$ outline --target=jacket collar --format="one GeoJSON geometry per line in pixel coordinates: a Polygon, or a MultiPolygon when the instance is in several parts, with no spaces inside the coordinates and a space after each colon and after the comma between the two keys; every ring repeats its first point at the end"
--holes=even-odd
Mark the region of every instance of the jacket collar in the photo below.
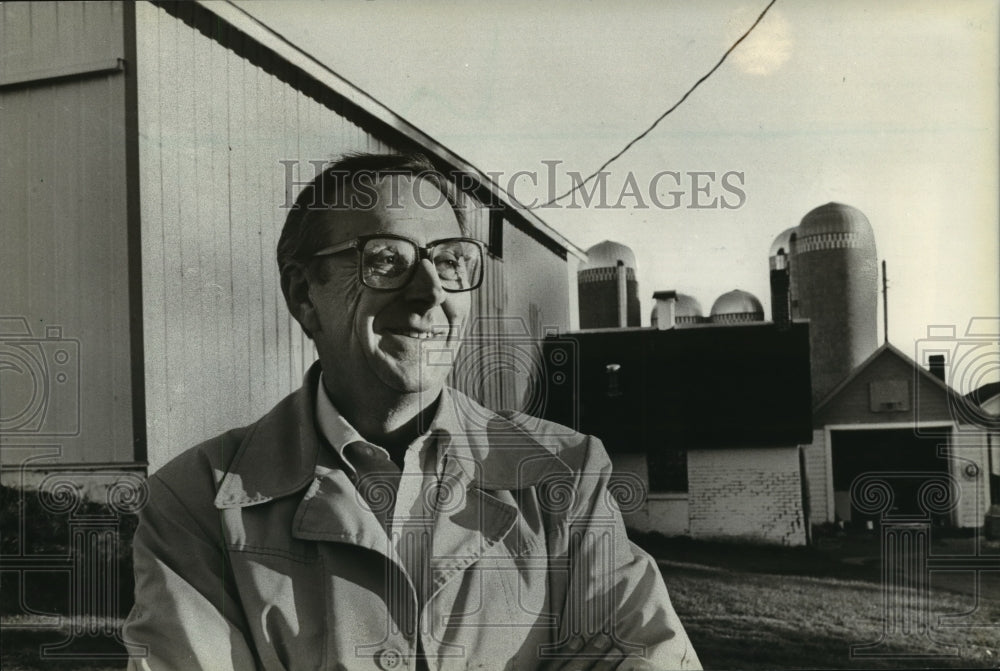
{"type": "MultiPolygon", "coordinates": [[[[261,503],[302,491],[315,480],[322,443],[316,425],[315,407],[320,365],[317,361],[308,370],[301,388],[284,399],[249,429],[221,482],[214,504],[219,509],[243,507],[261,503]]],[[[471,486],[484,490],[510,490],[531,486],[550,474],[570,472],[569,467],[554,453],[556,444],[547,447],[534,437],[527,422],[538,421],[524,416],[504,416],[489,410],[455,389],[444,388],[437,415],[430,429],[438,435],[438,448],[446,459],[461,468],[461,478],[471,486]]]]}
{"type": "Polygon", "coordinates": [[[318,360],[307,370],[302,387],[288,396],[250,427],[220,483],[214,504],[221,509],[242,507],[262,503],[300,491],[313,481],[321,445],[315,424],[315,393],[321,369],[318,360]]]}

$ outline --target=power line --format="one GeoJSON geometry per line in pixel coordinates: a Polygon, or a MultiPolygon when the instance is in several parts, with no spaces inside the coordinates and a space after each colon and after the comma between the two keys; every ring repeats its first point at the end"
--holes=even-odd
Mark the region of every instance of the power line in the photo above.
{"type": "Polygon", "coordinates": [[[539,206],[532,207],[527,209],[534,209],[543,208],[563,199],[580,189],[597,177],[611,164],[623,155],[633,146],[655,129],[660,122],[674,111],[704,82],[724,63],[727,58],[736,48],[756,27],[774,4],[777,0],[771,0],[753,23],[726,51],[715,65],[689,88],[677,102],[662,114],[644,131],[629,142],[618,152],[602,164],[596,171],[561,195],[555,197],[539,206]]]}

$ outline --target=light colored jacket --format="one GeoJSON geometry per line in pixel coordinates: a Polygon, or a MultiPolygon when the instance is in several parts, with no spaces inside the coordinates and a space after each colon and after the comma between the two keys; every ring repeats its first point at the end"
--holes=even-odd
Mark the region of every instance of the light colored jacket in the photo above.
{"type": "Polygon", "coordinates": [[[435,501],[430,543],[431,594],[422,609],[378,519],[359,497],[344,471],[329,459],[315,428],[316,365],[300,388],[252,426],[229,432],[185,452],[149,478],[150,496],[134,540],[136,601],[123,630],[132,652],[131,669],[417,669],[418,640],[430,669],[533,669],[581,650],[592,657],[576,660],[584,668],[606,653],[624,661],[620,668],[699,668],[698,659],[672,607],[654,560],[627,540],[618,508],[607,487],[612,467],[599,440],[523,415],[501,417],[454,390],[445,390],[436,428],[450,494],[435,501]]]}

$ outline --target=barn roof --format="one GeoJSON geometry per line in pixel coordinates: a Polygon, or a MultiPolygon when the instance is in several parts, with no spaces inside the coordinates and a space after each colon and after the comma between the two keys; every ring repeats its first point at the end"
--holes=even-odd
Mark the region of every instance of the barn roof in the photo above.
{"type": "Polygon", "coordinates": [[[471,178],[473,192],[480,201],[497,206],[512,223],[548,246],[581,259],[587,259],[584,251],[546,223],[471,163],[435,140],[372,96],[338,74],[287,38],[258,20],[245,10],[230,2],[199,0],[195,3],[177,2],[156,2],[164,9],[201,30],[213,39],[227,42],[227,46],[274,69],[292,71],[293,84],[315,97],[336,97],[337,110],[352,120],[390,137],[403,147],[420,151],[428,156],[443,173],[457,172],[471,178]],[[309,86],[301,87],[301,80],[308,81],[309,86]]]}

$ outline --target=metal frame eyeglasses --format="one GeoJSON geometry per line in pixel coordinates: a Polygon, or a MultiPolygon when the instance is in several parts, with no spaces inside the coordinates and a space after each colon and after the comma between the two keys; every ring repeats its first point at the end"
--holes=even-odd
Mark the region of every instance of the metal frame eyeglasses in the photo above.
{"type": "Polygon", "coordinates": [[[363,285],[375,290],[386,291],[397,290],[407,285],[411,281],[419,262],[424,259],[429,260],[435,268],[443,289],[447,292],[454,293],[475,290],[481,285],[484,273],[485,245],[481,241],[464,237],[458,237],[435,240],[424,246],[409,238],[391,234],[373,234],[358,237],[323,249],[313,254],[313,258],[333,255],[352,249],[358,252],[360,259],[358,266],[360,280],[363,285]]]}

